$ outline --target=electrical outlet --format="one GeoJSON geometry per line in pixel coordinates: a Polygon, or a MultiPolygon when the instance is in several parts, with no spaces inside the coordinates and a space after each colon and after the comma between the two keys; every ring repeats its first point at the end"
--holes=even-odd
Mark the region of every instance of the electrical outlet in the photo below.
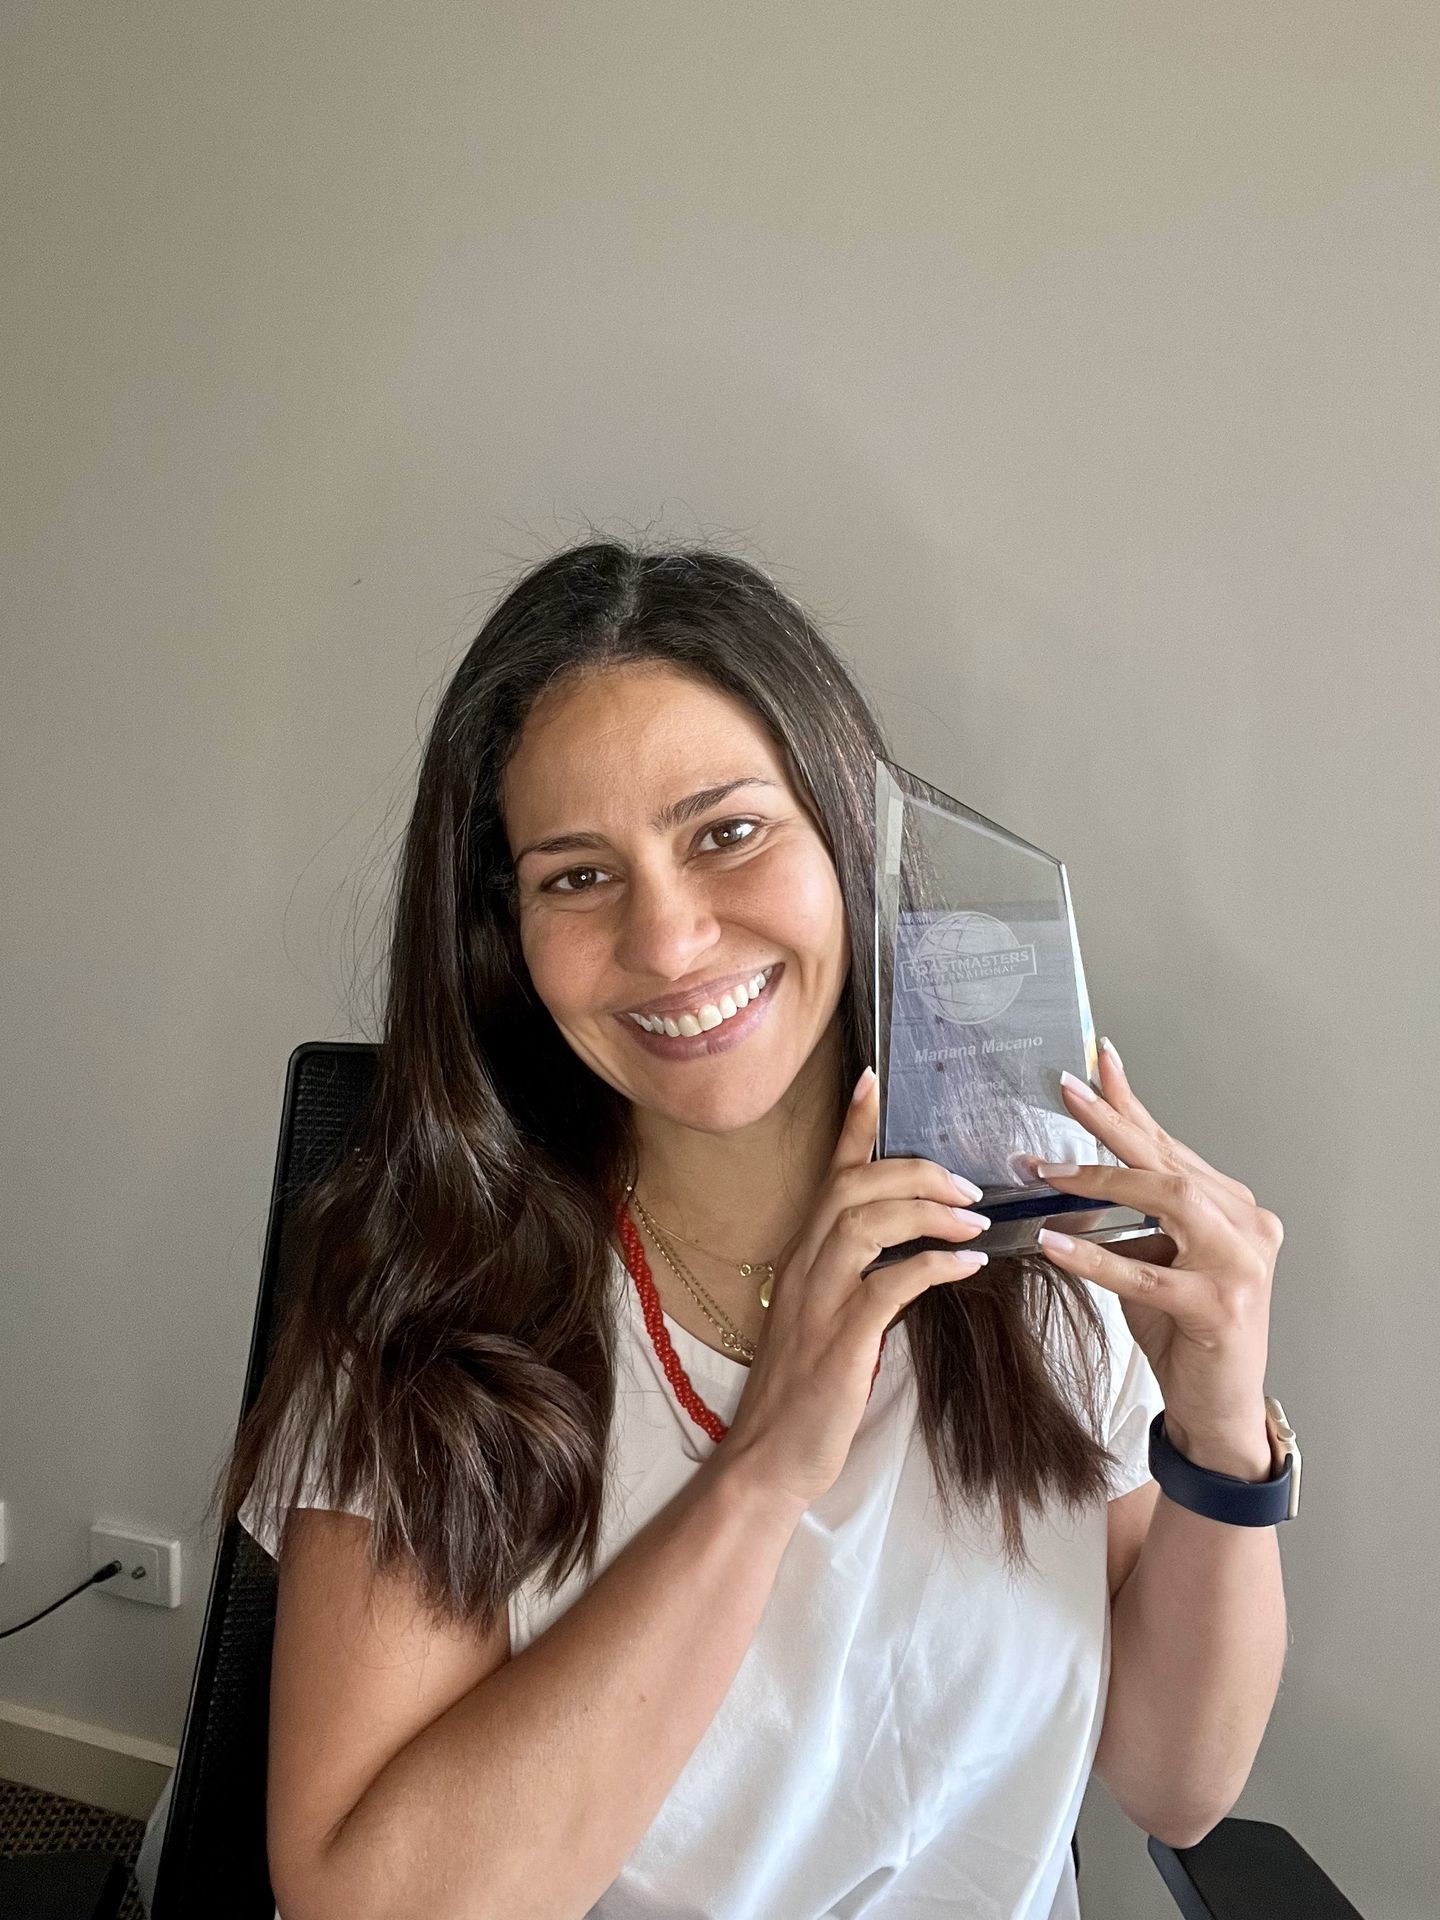
{"type": "Polygon", "coordinates": [[[122,1571],[101,1584],[99,1591],[120,1597],[169,1608],[179,1607],[181,1596],[181,1542],[95,1525],[90,1529],[90,1568],[93,1573],[117,1558],[122,1564],[122,1571]]]}

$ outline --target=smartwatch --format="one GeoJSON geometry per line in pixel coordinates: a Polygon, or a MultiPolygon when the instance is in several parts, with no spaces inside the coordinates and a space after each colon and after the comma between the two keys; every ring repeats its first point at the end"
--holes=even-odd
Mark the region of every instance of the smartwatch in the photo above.
{"type": "Polygon", "coordinates": [[[1295,1517],[1298,1511],[1302,1460],[1294,1429],[1288,1423],[1279,1400],[1265,1396],[1267,1431],[1271,1446],[1272,1470],[1269,1479],[1257,1483],[1195,1465],[1177,1450],[1165,1432],[1163,1408],[1149,1427],[1149,1468],[1167,1498],[1190,1510],[1231,1525],[1269,1526],[1295,1517]]]}

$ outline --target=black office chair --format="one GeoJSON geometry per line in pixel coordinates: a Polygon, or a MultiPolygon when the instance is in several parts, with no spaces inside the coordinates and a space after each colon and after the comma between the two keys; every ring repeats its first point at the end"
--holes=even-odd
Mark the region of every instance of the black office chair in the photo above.
{"type": "MultiPolygon", "coordinates": [[[[152,1920],[272,1920],[275,1907],[266,1861],[265,1802],[269,1678],[277,1583],[275,1564],[236,1521],[225,1529],[216,1557],[153,1896],[152,1920]]],[[[377,1049],[369,1043],[328,1042],[302,1044],[289,1061],[267,1233],[242,1406],[247,1413],[258,1397],[276,1323],[276,1308],[293,1266],[293,1201],[345,1152],[373,1086],[377,1049]]],[[[1271,1823],[1228,1817],[1192,1848],[1174,1849],[1149,1836],[1147,1848],[1185,1920],[1364,1920],[1289,1833],[1271,1823]]],[[[101,1854],[0,1859],[0,1914],[7,1920],[114,1920],[132,1878],[122,1864],[101,1854]]]]}

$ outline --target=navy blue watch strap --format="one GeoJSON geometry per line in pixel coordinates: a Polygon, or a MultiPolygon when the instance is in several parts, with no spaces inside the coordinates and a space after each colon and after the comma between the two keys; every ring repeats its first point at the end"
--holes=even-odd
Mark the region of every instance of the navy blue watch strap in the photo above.
{"type": "Polygon", "coordinates": [[[1270,1526],[1289,1518],[1292,1464],[1287,1458],[1283,1472],[1261,1483],[1251,1483],[1237,1477],[1199,1467],[1179,1453],[1165,1433],[1163,1408],[1149,1427],[1149,1470],[1167,1497],[1194,1512],[1230,1524],[1248,1526],[1270,1526]]]}

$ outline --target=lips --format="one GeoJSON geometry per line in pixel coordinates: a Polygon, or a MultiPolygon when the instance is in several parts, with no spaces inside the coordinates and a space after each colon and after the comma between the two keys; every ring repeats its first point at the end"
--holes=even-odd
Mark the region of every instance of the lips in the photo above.
{"type": "Polygon", "coordinates": [[[728,992],[732,993],[737,984],[747,984],[760,975],[779,971],[779,963],[769,962],[752,968],[717,977],[683,994],[671,996],[658,1002],[639,1005],[623,1010],[624,1016],[640,1014],[650,1017],[694,1012],[707,1003],[718,1004],[719,998],[728,992]]]}
{"type": "Polygon", "coordinates": [[[715,1027],[695,1035],[674,1037],[643,1030],[626,1012],[615,1016],[635,1043],[659,1058],[674,1062],[682,1062],[725,1052],[747,1039],[768,1018],[771,1004],[782,983],[784,969],[778,963],[763,991],[732,1017],[715,1027]]]}

